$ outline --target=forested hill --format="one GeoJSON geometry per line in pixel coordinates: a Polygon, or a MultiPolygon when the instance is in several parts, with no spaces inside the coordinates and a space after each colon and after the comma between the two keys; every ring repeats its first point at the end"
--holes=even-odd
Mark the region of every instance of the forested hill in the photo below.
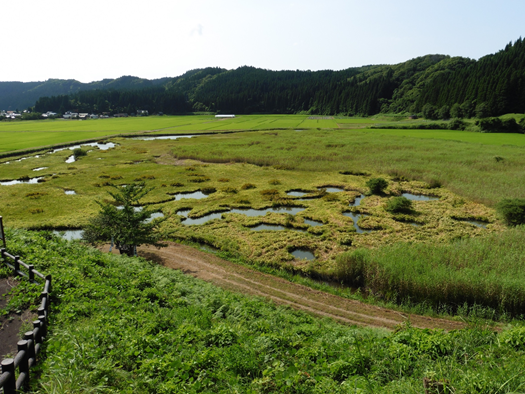
{"type": "Polygon", "coordinates": [[[169,78],[165,78],[154,80],[150,80],[129,76],[124,76],[116,79],[106,79],[99,81],[88,83],[83,83],[73,80],[50,79],[44,82],[0,82],[0,110],[22,110],[35,105],[35,103],[40,97],[62,95],[72,95],[80,91],[102,89],[116,89],[120,90],[141,89],[147,87],[162,85],[166,83],[169,78]]]}
{"type": "Polygon", "coordinates": [[[189,71],[180,77],[151,81],[136,79],[136,85],[103,81],[90,84],[89,91],[80,89],[58,94],[49,94],[35,102],[35,110],[39,112],[51,111],[60,112],[74,109],[83,112],[134,112],[138,109],[146,109],[151,112],[182,113],[198,111],[209,111],[223,113],[301,113],[331,115],[372,115],[380,112],[399,113],[450,113],[454,116],[495,116],[511,112],[525,112],[525,42],[520,38],[497,53],[483,57],[477,61],[466,58],[441,55],[429,55],[412,59],[401,64],[367,66],[339,71],[273,71],[244,66],[233,70],[210,68],[189,71]]]}

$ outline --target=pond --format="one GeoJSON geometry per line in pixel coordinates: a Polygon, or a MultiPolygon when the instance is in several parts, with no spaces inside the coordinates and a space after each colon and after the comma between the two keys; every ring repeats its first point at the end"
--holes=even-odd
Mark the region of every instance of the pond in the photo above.
{"type": "Polygon", "coordinates": [[[322,222],[316,221],[309,219],[304,219],[304,223],[310,226],[314,226],[312,227],[318,226],[322,226],[323,224],[322,222]]]}
{"type": "MultiPolygon", "coordinates": [[[[344,190],[343,188],[335,187],[327,187],[323,189],[327,190],[326,191],[326,192],[331,193],[343,192],[344,190]]],[[[324,188],[322,187],[318,187],[318,189],[322,189],[324,188]]]]}
{"type": "Polygon", "coordinates": [[[187,218],[181,222],[182,224],[187,225],[200,225],[214,219],[221,219],[222,217],[222,212],[220,213],[215,213],[209,214],[199,218],[187,218]]]}
{"type": "Polygon", "coordinates": [[[39,171],[49,168],[47,167],[39,167],[32,170],[33,171],[39,171]]]}
{"type": "Polygon", "coordinates": [[[76,161],[75,156],[76,155],[72,155],[68,157],[65,161],[65,163],[72,163],[76,161]]]}
{"type": "Polygon", "coordinates": [[[475,220],[467,219],[455,219],[459,221],[468,223],[473,225],[477,227],[486,229],[487,227],[486,228],[487,223],[475,220]]]}
{"type": "Polygon", "coordinates": [[[202,199],[207,197],[209,196],[200,191],[195,191],[197,192],[179,193],[175,194],[174,196],[174,200],[177,201],[184,199],[202,199]]]}
{"type": "Polygon", "coordinates": [[[287,195],[297,197],[301,197],[306,195],[310,193],[299,191],[290,191],[286,193],[287,195]]]}
{"type": "Polygon", "coordinates": [[[198,135],[171,135],[170,136],[166,136],[146,137],[140,137],[134,138],[132,139],[139,140],[143,140],[147,141],[152,140],[175,140],[181,138],[191,138],[196,136],[198,135]]]}
{"type": "Polygon", "coordinates": [[[68,241],[81,239],[83,234],[83,230],[68,230],[62,231],[54,230],[53,233],[54,234],[68,241]]]}
{"type": "Polygon", "coordinates": [[[86,146],[97,147],[101,150],[107,150],[111,148],[113,148],[117,146],[117,144],[111,142],[105,143],[101,143],[96,142],[92,143],[88,143],[69,146],[61,148],[54,149],[51,153],[56,153],[65,150],[72,150],[80,148],[83,146],[86,146]]]}
{"type": "Polygon", "coordinates": [[[369,215],[363,215],[358,213],[348,212],[344,212],[343,215],[349,217],[351,217],[353,221],[353,225],[357,232],[357,233],[361,234],[363,233],[367,233],[371,232],[371,230],[367,230],[360,228],[357,224],[357,223],[361,216],[366,217],[369,215]]]}
{"type": "Polygon", "coordinates": [[[439,200],[439,197],[435,197],[422,195],[416,195],[409,193],[403,193],[402,196],[410,200],[417,201],[428,201],[439,200]]]}
{"type": "Polygon", "coordinates": [[[291,253],[295,258],[300,259],[305,259],[311,261],[315,260],[315,256],[314,255],[311,251],[304,249],[296,249],[291,252],[291,253]]]}
{"type": "Polygon", "coordinates": [[[305,230],[289,227],[285,227],[281,225],[267,224],[260,224],[253,227],[249,227],[250,230],[257,231],[269,230],[272,231],[280,231],[287,230],[300,232],[304,233],[306,232],[305,230]]]}
{"type": "Polygon", "coordinates": [[[73,190],[66,190],[64,191],[66,195],[76,195],[76,192],[73,190]]]}
{"type": "Polygon", "coordinates": [[[365,197],[365,195],[361,194],[361,195],[355,198],[354,202],[349,205],[351,206],[358,206],[362,203],[361,202],[365,197]]]}
{"type": "Polygon", "coordinates": [[[184,217],[187,217],[189,213],[192,209],[183,209],[178,211],[177,210],[176,214],[184,217]]]}
{"type": "Polygon", "coordinates": [[[144,221],[145,223],[149,223],[153,221],[154,219],[164,217],[165,215],[161,212],[156,212],[152,214],[151,214],[150,218],[149,218],[144,221]]]}
{"type": "Polygon", "coordinates": [[[265,216],[268,212],[277,213],[286,213],[294,215],[306,209],[302,207],[273,207],[259,210],[253,209],[233,209],[228,213],[236,213],[241,214],[252,217],[261,216],[265,216]]]}
{"type": "Polygon", "coordinates": [[[43,179],[43,177],[37,177],[33,178],[29,178],[28,180],[15,180],[0,182],[0,185],[7,186],[19,184],[37,184],[39,180],[43,179]]]}

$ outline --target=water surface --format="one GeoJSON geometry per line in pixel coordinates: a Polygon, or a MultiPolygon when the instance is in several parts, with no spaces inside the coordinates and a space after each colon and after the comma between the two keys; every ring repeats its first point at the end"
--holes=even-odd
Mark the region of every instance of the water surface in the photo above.
{"type": "Polygon", "coordinates": [[[409,193],[403,193],[402,196],[410,200],[417,201],[428,201],[439,200],[439,197],[435,197],[422,195],[416,195],[409,193]]]}
{"type": "Polygon", "coordinates": [[[202,199],[207,197],[209,196],[205,194],[200,191],[195,191],[197,192],[182,193],[178,193],[174,195],[175,202],[176,201],[183,199],[202,199]]]}
{"type": "Polygon", "coordinates": [[[60,231],[54,230],[53,233],[54,234],[68,241],[81,239],[83,234],[83,230],[70,230],[60,231]]]}
{"type": "Polygon", "coordinates": [[[0,185],[7,186],[19,184],[37,184],[40,179],[43,179],[43,177],[34,177],[36,178],[31,178],[27,180],[15,180],[0,182],[0,185]]]}
{"type": "Polygon", "coordinates": [[[197,136],[198,135],[173,135],[169,136],[165,136],[147,137],[140,137],[134,138],[132,139],[141,140],[173,140],[181,138],[189,138],[197,136]]]}
{"type": "Polygon", "coordinates": [[[291,252],[291,254],[296,258],[301,259],[305,259],[311,261],[315,260],[315,257],[313,253],[308,250],[302,249],[297,249],[291,252]]]}
{"type": "Polygon", "coordinates": [[[357,223],[361,216],[366,217],[369,215],[363,215],[358,213],[348,212],[344,212],[343,214],[344,216],[351,217],[353,221],[353,225],[357,232],[358,233],[368,233],[372,231],[373,230],[366,230],[359,227],[357,223]]]}

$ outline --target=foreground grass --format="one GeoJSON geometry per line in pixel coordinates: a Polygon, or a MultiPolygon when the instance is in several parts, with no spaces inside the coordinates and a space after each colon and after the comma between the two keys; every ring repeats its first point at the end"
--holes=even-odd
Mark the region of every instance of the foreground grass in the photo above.
{"type": "Polygon", "coordinates": [[[525,385],[525,375],[520,371],[525,359],[525,330],[517,326],[500,334],[480,329],[470,329],[448,333],[405,327],[394,333],[342,326],[286,308],[276,306],[266,300],[246,297],[224,291],[175,271],[159,267],[140,259],[109,255],[60,240],[47,234],[39,235],[18,230],[8,232],[9,250],[39,270],[53,275],[54,285],[51,315],[51,330],[40,367],[37,389],[44,393],[89,392],[112,393],[146,392],[151,393],[230,393],[234,392],[253,393],[281,392],[286,393],[419,393],[423,391],[423,378],[444,382],[451,392],[474,393],[518,393],[525,385]]]}

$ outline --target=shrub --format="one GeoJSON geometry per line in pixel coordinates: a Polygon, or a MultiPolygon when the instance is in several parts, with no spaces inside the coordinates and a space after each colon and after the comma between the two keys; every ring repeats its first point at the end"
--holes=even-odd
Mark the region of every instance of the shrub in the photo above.
{"type": "Polygon", "coordinates": [[[206,176],[198,176],[200,177],[196,177],[188,180],[190,181],[188,182],[199,183],[205,182],[210,180],[210,178],[206,176]]]}
{"type": "Polygon", "coordinates": [[[83,156],[87,156],[87,151],[81,148],[77,148],[73,150],[73,154],[76,160],[77,159],[83,156]]]}
{"type": "Polygon", "coordinates": [[[279,195],[279,191],[276,189],[264,189],[266,190],[261,190],[260,193],[262,196],[271,197],[279,195]]]}
{"type": "Polygon", "coordinates": [[[237,189],[236,189],[232,187],[224,187],[226,188],[222,188],[221,191],[225,193],[232,194],[236,194],[238,192],[237,189]]]}
{"type": "Polygon", "coordinates": [[[179,182],[173,182],[175,183],[171,183],[170,186],[175,187],[181,187],[185,185],[179,182]]]}
{"type": "Polygon", "coordinates": [[[399,196],[401,197],[394,197],[388,200],[387,204],[386,205],[385,210],[391,213],[407,213],[412,211],[412,201],[407,198],[403,196],[399,196]]]}
{"type": "Polygon", "coordinates": [[[514,198],[516,199],[504,199],[499,202],[496,206],[497,211],[503,218],[507,225],[511,226],[515,226],[525,224],[525,199],[514,198]]]}
{"type": "Polygon", "coordinates": [[[370,188],[370,192],[373,194],[381,194],[388,185],[388,183],[385,179],[381,178],[373,178],[366,182],[366,186],[370,188]]]}
{"type": "Polygon", "coordinates": [[[251,183],[247,183],[241,186],[241,190],[245,190],[257,188],[255,187],[257,186],[251,183]]]}
{"type": "Polygon", "coordinates": [[[465,130],[467,126],[467,123],[460,119],[457,118],[450,120],[448,128],[451,130],[465,130]]]}
{"type": "Polygon", "coordinates": [[[216,188],[212,187],[203,187],[205,188],[201,188],[201,192],[206,195],[211,194],[216,192],[216,188]]]}

